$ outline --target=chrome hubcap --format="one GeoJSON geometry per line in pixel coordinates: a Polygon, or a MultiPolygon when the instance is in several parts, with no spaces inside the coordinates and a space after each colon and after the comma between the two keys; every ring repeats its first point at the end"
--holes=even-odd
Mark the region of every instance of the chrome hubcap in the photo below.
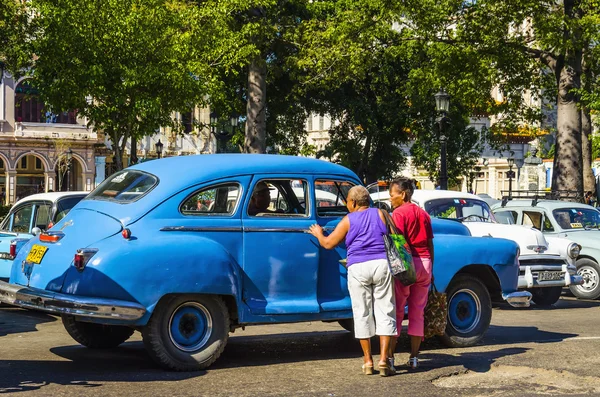
{"type": "Polygon", "coordinates": [[[599,276],[596,270],[589,266],[584,266],[578,269],[578,274],[582,276],[583,280],[583,284],[576,287],[587,292],[594,290],[598,285],[599,280],[599,276]]]}

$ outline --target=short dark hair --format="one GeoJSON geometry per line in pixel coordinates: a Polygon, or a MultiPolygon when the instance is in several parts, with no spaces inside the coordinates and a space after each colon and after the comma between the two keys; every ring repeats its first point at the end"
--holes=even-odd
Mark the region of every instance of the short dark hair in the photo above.
{"type": "Polygon", "coordinates": [[[401,177],[393,180],[390,184],[390,191],[394,186],[396,187],[402,192],[406,192],[406,194],[411,198],[413,194],[415,189],[414,180],[409,178],[401,177]]]}

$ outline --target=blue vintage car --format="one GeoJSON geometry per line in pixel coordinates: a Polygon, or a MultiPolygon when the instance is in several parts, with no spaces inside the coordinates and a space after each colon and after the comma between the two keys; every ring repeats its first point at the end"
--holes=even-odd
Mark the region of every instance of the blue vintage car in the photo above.
{"type": "MultiPolygon", "coordinates": [[[[114,347],[126,341],[136,329],[141,331],[146,348],[153,359],[164,367],[175,370],[194,370],[206,368],[218,358],[225,346],[230,332],[247,325],[312,321],[337,321],[349,328],[351,305],[347,289],[346,270],[339,262],[346,254],[344,246],[329,251],[321,248],[315,238],[305,231],[316,222],[330,232],[347,212],[344,203],[348,190],[361,182],[356,175],[342,166],[308,158],[272,155],[241,155],[237,154],[174,157],[139,164],[112,175],[50,230],[32,239],[16,256],[9,283],[0,282],[0,300],[23,307],[61,314],[66,331],[78,342],[92,348],[114,347]]],[[[449,294],[449,321],[444,341],[453,346],[468,346],[478,341],[488,328],[491,317],[491,299],[503,299],[516,306],[528,306],[531,294],[517,291],[518,267],[518,248],[516,243],[502,239],[471,237],[467,229],[458,223],[442,220],[434,222],[436,255],[435,276],[437,288],[449,294]]]]}
{"type": "Polygon", "coordinates": [[[0,280],[9,281],[10,272],[16,252],[35,235],[47,229],[65,216],[72,207],[88,194],[88,192],[50,192],[30,195],[18,201],[12,208],[0,224],[0,280]]]}

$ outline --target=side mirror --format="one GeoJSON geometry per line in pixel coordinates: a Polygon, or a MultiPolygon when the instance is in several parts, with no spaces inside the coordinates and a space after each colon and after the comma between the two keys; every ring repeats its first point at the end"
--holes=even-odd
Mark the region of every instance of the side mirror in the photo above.
{"type": "Polygon", "coordinates": [[[35,236],[37,236],[42,233],[42,230],[38,227],[34,227],[32,230],[32,234],[35,236]]]}

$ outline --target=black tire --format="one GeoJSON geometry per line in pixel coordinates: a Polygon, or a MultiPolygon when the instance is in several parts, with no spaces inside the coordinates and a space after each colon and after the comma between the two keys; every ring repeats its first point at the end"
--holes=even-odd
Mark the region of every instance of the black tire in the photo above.
{"type": "Polygon", "coordinates": [[[484,284],[477,278],[467,274],[457,276],[450,284],[446,290],[448,302],[448,315],[445,335],[441,336],[443,343],[450,347],[466,347],[474,345],[482,339],[490,324],[492,313],[491,300],[489,292],[484,284]]]}
{"type": "Polygon", "coordinates": [[[74,316],[66,315],[61,316],[64,327],[69,335],[77,342],[86,347],[96,349],[113,348],[118,346],[130,338],[133,334],[135,330],[131,328],[124,326],[106,325],[77,321],[74,316]]]}
{"type": "Polygon", "coordinates": [[[220,297],[208,295],[184,295],[180,296],[169,296],[161,300],[154,310],[149,322],[142,330],[143,339],[146,349],[154,361],[164,368],[177,371],[195,371],[205,369],[217,360],[226,346],[229,334],[230,321],[228,309],[220,297]]]}
{"type": "Polygon", "coordinates": [[[552,305],[557,302],[560,298],[563,287],[542,287],[540,288],[533,288],[528,291],[531,292],[533,302],[538,306],[543,307],[547,307],[552,305]]]}
{"type": "Polygon", "coordinates": [[[345,319],[341,320],[338,320],[339,325],[346,330],[350,332],[354,333],[354,323],[353,319],[345,319]]]}
{"type": "Polygon", "coordinates": [[[569,286],[570,290],[576,297],[584,299],[597,299],[600,295],[600,266],[594,260],[583,258],[576,261],[577,273],[584,277],[584,284],[580,285],[575,285],[569,286]]]}

